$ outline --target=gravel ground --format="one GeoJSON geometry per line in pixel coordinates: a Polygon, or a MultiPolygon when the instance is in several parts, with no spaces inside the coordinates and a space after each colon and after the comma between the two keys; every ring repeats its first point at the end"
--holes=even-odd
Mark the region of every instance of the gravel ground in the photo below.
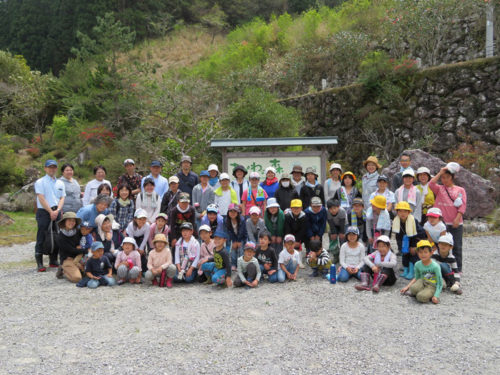
{"type": "Polygon", "coordinates": [[[445,290],[439,305],[421,305],[412,298],[401,296],[398,290],[406,283],[399,279],[395,287],[383,288],[379,295],[353,290],[354,281],[344,284],[331,285],[325,281],[307,278],[308,270],[301,270],[298,281],[281,285],[263,284],[254,290],[230,289],[204,285],[176,286],[171,290],[145,285],[136,286],[102,287],[96,290],[80,289],[64,280],[56,280],[53,269],[45,273],[36,273],[33,269],[33,244],[0,248],[3,263],[0,267],[0,322],[0,374],[65,374],[75,372],[81,374],[192,374],[196,373],[257,374],[336,374],[418,374],[438,372],[444,374],[495,374],[500,366],[500,342],[498,338],[500,323],[500,282],[495,273],[499,271],[498,244],[500,237],[470,237],[465,240],[464,294],[458,297],[445,290]]]}

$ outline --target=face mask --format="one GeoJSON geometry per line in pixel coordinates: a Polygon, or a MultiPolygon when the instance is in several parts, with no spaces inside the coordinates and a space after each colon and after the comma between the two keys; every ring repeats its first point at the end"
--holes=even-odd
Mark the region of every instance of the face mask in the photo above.
{"type": "Polygon", "coordinates": [[[290,182],[288,181],[283,181],[282,184],[282,186],[286,188],[290,186],[290,182]]]}

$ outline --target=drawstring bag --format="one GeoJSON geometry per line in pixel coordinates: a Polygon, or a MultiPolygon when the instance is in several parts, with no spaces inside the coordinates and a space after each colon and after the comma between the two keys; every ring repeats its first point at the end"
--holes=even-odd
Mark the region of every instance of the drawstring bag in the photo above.
{"type": "Polygon", "coordinates": [[[56,238],[59,233],[59,228],[55,221],[51,221],[46,231],[45,235],[45,239],[42,245],[42,250],[43,254],[48,255],[57,254],[58,250],[58,246],[56,242],[56,238]]]}

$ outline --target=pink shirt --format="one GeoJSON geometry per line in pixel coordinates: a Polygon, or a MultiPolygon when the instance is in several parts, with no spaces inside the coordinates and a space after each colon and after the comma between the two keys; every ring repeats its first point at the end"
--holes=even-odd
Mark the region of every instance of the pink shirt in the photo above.
{"type": "Polygon", "coordinates": [[[207,259],[213,256],[213,253],[215,246],[213,239],[211,239],[209,243],[210,244],[208,244],[204,242],[201,243],[200,254],[200,261],[206,259],[207,259]]]}
{"type": "Polygon", "coordinates": [[[153,250],[149,253],[147,267],[149,271],[153,268],[161,267],[165,269],[170,265],[172,264],[172,258],[170,249],[166,248],[165,248],[160,252],[155,251],[157,250],[153,250]]]}
{"type": "Polygon", "coordinates": [[[115,261],[115,268],[118,268],[119,265],[124,262],[127,262],[127,259],[130,258],[135,266],[141,268],[141,258],[139,253],[137,250],[133,250],[129,255],[125,254],[125,252],[123,251],[119,251],[115,261]]]}
{"type": "MultiPolygon", "coordinates": [[[[454,220],[456,217],[458,212],[464,214],[466,210],[467,198],[466,191],[462,187],[454,185],[453,187],[446,188],[445,186],[430,182],[429,186],[435,195],[435,200],[434,207],[438,208],[442,211],[443,217],[443,221],[448,225],[452,225],[454,220]],[[461,206],[457,208],[453,204],[455,199],[458,198],[460,193],[463,202],[461,206]]],[[[463,216],[460,220],[460,224],[463,224],[463,216]]]]}
{"type": "Polygon", "coordinates": [[[157,231],[156,226],[157,228],[156,222],[152,224],[151,223],[148,239],[148,243],[150,248],[153,249],[154,247],[153,241],[155,234],[161,233],[165,235],[168,239],[169,228],[168,225],[165,225],[164,230],[160,232],[161,231],[157,231]]]}
{"type": "MultiPolygon", "coordinates": [[[[264,195],[265,201],[259,202],[255,202],[252,198],[249,202],[248,199],[248,193],[250,189],[248,189],[243,192],[241,200],[243,202],[245,202],[245,216],[249,216],[249,212],[250,208],[254,206],[258,206],[261,210],[261,214],[260,217],[263,217],[263,207],[266,200],[267,202],[268,196],[268,195],[264,189],[264,195]]],[[[257,196],[258,188],[250,190],[252,191],[254,197],[256,197],[257,196]]]]}

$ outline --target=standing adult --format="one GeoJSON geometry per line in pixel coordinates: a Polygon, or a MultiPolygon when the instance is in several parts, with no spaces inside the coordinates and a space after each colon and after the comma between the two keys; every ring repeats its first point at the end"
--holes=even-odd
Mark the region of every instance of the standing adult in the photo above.
{"type": "Polygon", "coordinates": [[[169,187],[168,180],[161,175],[162,168],[162,164],[159,160],[155,160],[151,162],[150,169],[151,174],[142,179],[142,191],[144,191],[144,184],[145,180],[149,178],[149,179],[153,180],[154,184],[154,188],[155,192],[159,195],[161,201],[164,194],[168,191],[169,187]]]}
{"type": "Polygon", "coordinates": [[[303,177],[304,175],[303,171],[302,166],[298,165],[294,165],[292,168],[292,173],[291,171],[292,176],[292,180],[291,181],[292,185],[296,190],[300,197],[301,188],[304,186],[304,181],[303,177]]]}
{"type": "Polygon", "coordinates": [[[61,171],[62,175],[59,179],[64,183],[66,196],[64,200],[64,204],[62,208],[63,213],[67,212],[71,212],[76,213],[82,206],[81,192],[81,188],[78,182],[73,178],[74,174],[74,169],[73,165],[69,163],[62,164],[61,171]]]}
{"type": "Polygon", "coordinates": [[[98,189],[101,184],[105,184],[109,185],[110,190],[112,191],[112,186],[110,182],[105,179],[106,175],[106,169],[103,165],[99,165],[94,167],[93,172],[95,178],[87,183],[84,194],[83,199],[83,206],[90,204],[93,199],[98,195],[98,189]]]}
{"type": "Polygon", "coordinates": [[[332,163],[329,170],[330,174],[330,178],[325,181],[324,187],[325,197],[325,201],[329,202],[328,201],[333,198],[338,189],[340,189],[341,185],[341,179],[340,177],[342,173],[342,168],[340,164],[336,163],[332,163]]]}
{"type": "Polygon", "coordinates": [[[189,194],[192,200],[192,192],[194,187],[199,183],[199,179],[197,174],[191,171],[192,165],[192,161],[191,157],[187,155],[183,155],[181,159],[181,170],[177,174],[179,181],[179,189],[181,192],[185,192],[189,194]]]}
{"type": "Polygon", "coordinates": [[[445,222],[448,232],[452,234],[454,242],[453,253],[456,259],[459,272],[462,272],[462,250],[463,228],[463,216],[466,210],[467,198],[465,189],[454,184],[456,175],[460,169],[460,164],[452,162],[443,167],[436,176],[433,177],[429,183],[429,187],[435,193],[435,200],[434,207],[441,209],[444,223],[445,222]],[[442,185],[438,185],[437,181],[441,181],[442,185]]]}
{"type": "Polygon", "coordinates": [[[236,191],[238,199],[238,203],[241,204],[241,199],[244,191],[248,189],[250,185],[249,181],[245,179],[245,177],[248,173],[246,168],[242,165],[237,165],[233,170],[232,174],[235,178],[235,180],[231,181],[231,187],[236,191]]]}
{"type": "Polygon", "coordinates": [[[411,156],[408,152],[404,151],[400,156],[400,170],[395,174],[394,175],[392,179],[392,191],[396,191],[403,183],[403,177],[402,175],[404,171],[410,167],[411,163],[411,156]]]}
{"type": "Polygon", "coordinates": [[[123,164],[126,171],[126,173],[120,176],[117,182],[117,186],[124,185],[128,185],[133,193],[131,198],[135,201],[136,197],[141,191],[141,186],[142,176],[136,172],[135,163],[133,159],[126,159],[123,164]]]}
{"type": "Polygon", "coordinates": [[[362,163],[367,172],[362,177],[362,198],[364,202],[364,207],[370,207],[370,196],[373,192],[377,190],[377,183],[379,175],[378,171],[381,167],[376,156],[370,156],[362,163]]]}
{"type": "MultiPolygon", "coordinates": [[[[50,159],[45,162],[44,168],[46,175],[36,181],[34,185],[37,198],[37,209],[36,213],[37,229],[37,235],[35,249],[35,256],[38,272],[43,272],[47,270],[43,265],[43,245],[49,225],[60,217],[65,198],[65,188],[64,183],[56,178],[57,164],[55,160],[50,159]]],[[[56,250],[50,255],[49,262],[49,267],[58,267],[57,258],[58,254],[56,250]]]]}
{"type": "Polygon", "coordinates": [[[285,172],[281,176],[279,182],[279,186],[275,193],[275,197],[280,207],[283,212],[290,208],[291,201],[295,199],[299,199],[299,195],[294,187],[292,186],[290,176],[289,174],[285,172]]]}

